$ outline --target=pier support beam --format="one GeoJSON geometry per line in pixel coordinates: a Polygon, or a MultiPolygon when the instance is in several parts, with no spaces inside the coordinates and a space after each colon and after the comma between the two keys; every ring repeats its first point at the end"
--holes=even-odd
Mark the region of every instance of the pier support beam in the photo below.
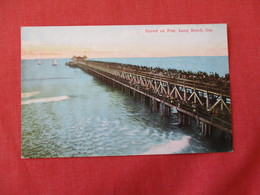
{"type": "Polygon", "coordinates": [[[164,116],[168,117],[170,114],[170,107],[165,105],[164,104],[165,109],[164,110],[164,116]]]}
{"type": "Polygon", "coordinates": [[[204,122],[200,122],[202,123],[201,128],[201,136],[204,137],[209,136],[211,134],[212,130],[212,126],[211,125],[204,122]]]}
{"type": "Polygon", "coordinates": [[[170,116],[171,114],[171,107],[167,106],[167,116],[170,116]]]}
{"type": "Polygon", "coordinates": [[[161,103],[161,110],[160,108],[161,112],[161,117],[168,117],[170,114],[171,108],[168,106],[164,104],[166,103],[161,103]]]}
{"type": "Polygon", "coordinates": [[[144,102],[144,95],[140,94],[141,102],[144,102]]]}
{"type": "Polygon", "coordinates": [[[191,124],[191,117],[187,115],[186,118],[187,116],[187,126],[189,126],[190,128],[191,124]]]}
{"type": "Polygon", "coordinates": [[[153,112],[153,105],[154,99],[150,98],[149,97],[150,105],[150,112],[153,112]]]}
{"type": "Polygon", "coordinates": [[[183,126],[186,126],[186,115],[184,114],[183,113],[181,119],[182,117],[182,122],[183,126]]]}
{"type": "Polygon", "coordinates": [[[201,131],[201,136],[204,137],[204,122],[202,122],[201,131]]]}
{"type": "Polygon", "coordinates": [[[204,137],[206,137],[208,132],[208,124],[206,123],[204,123],[205,127],[204,125],[204,137]]]}
{"type": "Polygon", "coordinates": [[[211,133],[212,127],[210,124],[208,127],[208,135],[212,134],[211,133]]]}
{"type": "Polygon", "coordinates": [[[153,103],[154,107],[154,112],[158,112],[160,109],[160,103],[154,99],[153,101],[154,105],[153,103]]]}
{"type": "Polygon", "coordinates": [[[198,128],[200,125],[200,121],[198,116],[196,116],[197,126],[198,128]]]}
{"type": "Polygon", "coordinates": [[[178,123],[179,127],[182,126],[186,126],[190,127],[191,125],[191,117],[189,115],[182,113],[178,111],[178,123]]]}
{"type": "Polygon", "coordinates": [[[178,126],[181,127],[182,125],[182,113],[178,111],[178,126]]]}
{"type": "Polygon", "coordinates": [[[165,115],[165,104],[163,102],[161,105],[161,117],[164,117],[165,115]]]}

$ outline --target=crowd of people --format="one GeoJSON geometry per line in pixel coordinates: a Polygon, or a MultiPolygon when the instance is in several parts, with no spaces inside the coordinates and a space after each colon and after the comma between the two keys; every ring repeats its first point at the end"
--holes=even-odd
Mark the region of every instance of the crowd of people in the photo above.
{"type": "Polygon", "coordinates": [[[173,69],[168,69],[168,70],[158,67],[154,68],[143,66],[134,65],[122,64],[117,64],[118,68],[124,69],[128,71],[140,71],[148,73],[155,74],[162,76],[166,76],[175,79],[191,80],[203,83],[216,84],[217,86],[224,87],[229,87],[230,81],[229,73],[224,76],[221,76],[220,77],[218,73],[209,72],[211,73],[201,72],[203,71],[196,72],[173,69]]]}

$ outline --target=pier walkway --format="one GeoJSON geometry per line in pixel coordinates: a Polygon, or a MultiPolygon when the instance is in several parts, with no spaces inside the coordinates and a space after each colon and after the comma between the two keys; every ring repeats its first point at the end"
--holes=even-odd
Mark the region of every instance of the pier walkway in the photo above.
{"type": "Polygon", "coordinates": [[[178,111],[178,122],[179,126],[191,126],[191,117],[196,120],[197,127],[201,128],[201,135],[204,136],[209,135],[214,128],[230,133],[232,132],[231,123],[231,107],[229,87],[229,82],[213,79],[208,80],[204,77],[202,77],[198,80],[191,78],[194,76],[180,77],[180,74],[173,73],[169,70],[158,71],[157,69],[108,62],[92,61],[80,58],[73,58],[73,61],[67,63],[68,66],[82,69],[83,70],[109,84],[122,90],[135,98],[138,98],[150,106],[150,112],[160,112],[162,117],[168,117],[171,113],[171,109],[174,108],[178,111]]]}

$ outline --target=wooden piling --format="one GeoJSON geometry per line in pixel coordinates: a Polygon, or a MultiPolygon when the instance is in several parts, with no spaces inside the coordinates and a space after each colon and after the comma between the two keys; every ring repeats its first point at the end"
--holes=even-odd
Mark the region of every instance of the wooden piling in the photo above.
{"type": "Polygon", "coordinates": [[[170,113],[169,109],[170,111],[170,109],[171,108],[165,105],[165,116],[168,117],[170,113]]]}
{"type": "Polygon", "coordinates": [[[188,121],[188,125],[190,128],[191,124],[191,117],[189,116],[187,116],[188,121]]]}
{"type": "Polygon", "coordinates": [[[205,127],[204,125],[204,136],[207,136],[208,130],[208,124],[206,123],[204,123],[205,127]]]}
{"type": "Polygon", "coordinates": [[[154,111],[153,110],[153,99],[151,98],[149,98],[150,104],[150,112],[154,111]]]}
{"type": "Polygon", "coordinates": [[[201,126],[200,125],[200,121],[198,116],[196,116],[197,123],[197,127],[201,126]]]}
{"type": "Polygon", "coordinates": [[[178,112],[178,126],[181,127],[182,125],[182,114],[179,110],[178,112]]]}
{"type": "Polygon", "coordinates": [[[204,122],[202,122],[201,131],[201,136],[204,137],[204,122]]]}
{"type": "Polygon", "coordinates": [[[161,117],[164,117],[165,115],[165,103],[162,103],[161,106],[161,117]]]}
{"type": "Polygon", "coordinates": [[[160,106],[159,102],[154,99],[153,100],[154,105],[153,103],[154,107],[154,112],[158,112],[160,108],[160,106]]]}
{"type": "Polygon", "coordinates": [[[168,106],[168,116],[172,115],[171,114],[171,107],[168,106]]]}

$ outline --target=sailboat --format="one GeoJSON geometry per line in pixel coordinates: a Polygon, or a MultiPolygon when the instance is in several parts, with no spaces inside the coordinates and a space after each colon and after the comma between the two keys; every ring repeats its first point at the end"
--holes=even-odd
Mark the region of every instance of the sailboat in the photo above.
{"type": "Polygon", "coordinates": [[[38,61],[38,65],[41,65],[41,61],[39,59],[38,61]]]}
{"type": "Polygon", "coordinates": [[[54,59],[52,65],[53,66],[57,66],[58,64],[56,60],[57,59],[54,59]]]}

